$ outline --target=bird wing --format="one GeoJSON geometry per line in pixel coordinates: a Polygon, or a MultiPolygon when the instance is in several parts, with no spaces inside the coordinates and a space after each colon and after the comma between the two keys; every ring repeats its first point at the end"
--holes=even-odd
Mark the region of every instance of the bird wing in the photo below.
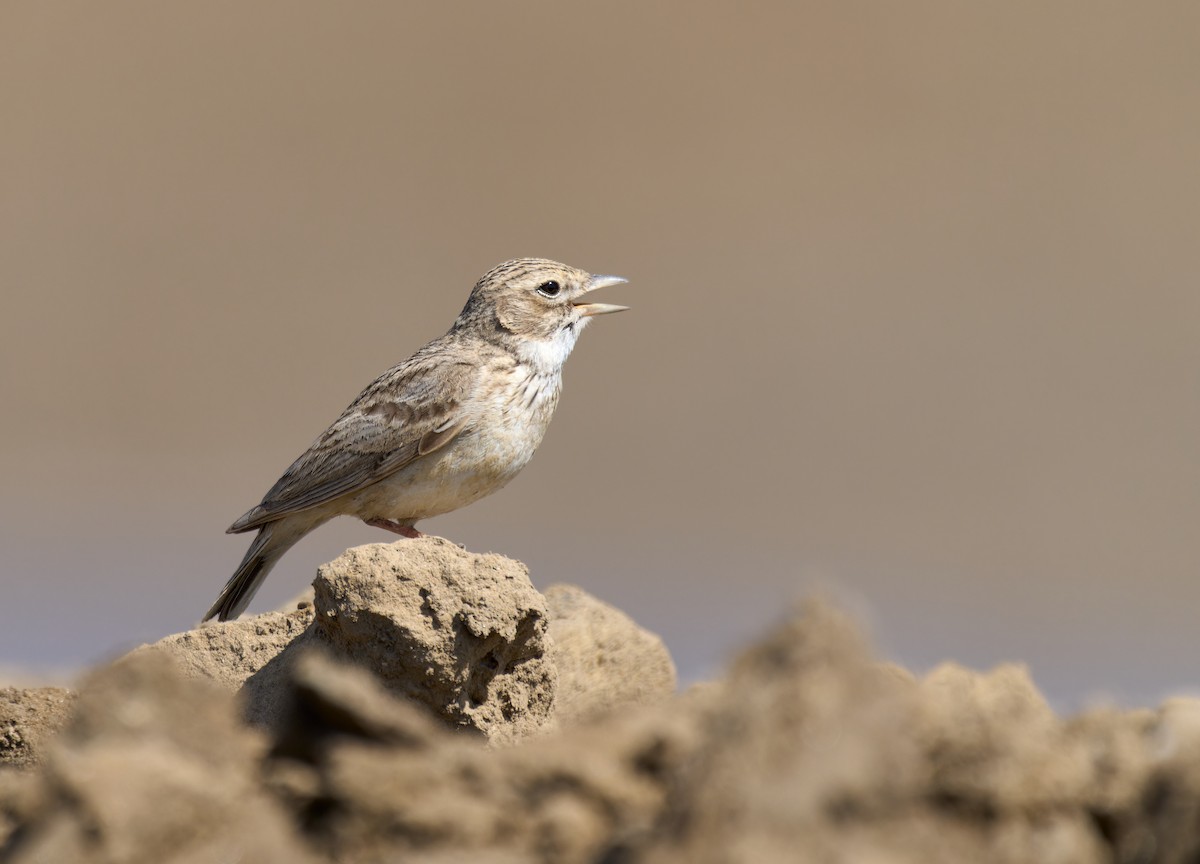
{"type": "Polygon", "coordinates": [[[478,362],[447,362],[445,356],[425,358],[419,354],[387,372],[369,386],[323,434],[284,473],[255,508],[243,515],[228,530],[229,534],[251,530],[290,513],[305,510],[366,487],[451,442],[465,427],[464,405],[478,378],[478,362]]]}

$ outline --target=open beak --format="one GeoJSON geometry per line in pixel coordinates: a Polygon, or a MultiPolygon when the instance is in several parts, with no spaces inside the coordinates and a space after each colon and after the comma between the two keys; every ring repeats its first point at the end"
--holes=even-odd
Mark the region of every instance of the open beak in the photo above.
{"type": "MultiPolygon", "coordinates": [[[[581,317],[586,317],[613,313],[626,310],[630,307],[620,305],[597,303],[574,303],[574,308],[581,317]]],[[[593,275],[590,280],[584,293],[585,295],[595,290],[615,285],[627,283],[628,280],[618,276],[604,275],[593,275]]]]}

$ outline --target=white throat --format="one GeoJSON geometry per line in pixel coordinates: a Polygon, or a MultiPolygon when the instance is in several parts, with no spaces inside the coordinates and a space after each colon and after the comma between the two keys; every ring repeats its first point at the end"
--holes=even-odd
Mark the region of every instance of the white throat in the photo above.
{"type": "Polygon", "coordinates": [[[561,329],[549,338],[541,339],[525,339],[517,341],[515,349],[520,359],[540,375],[558,375],[576,343],[579,333],[588,322],[586,318],[581,320],[574,326],[561,329]]]}

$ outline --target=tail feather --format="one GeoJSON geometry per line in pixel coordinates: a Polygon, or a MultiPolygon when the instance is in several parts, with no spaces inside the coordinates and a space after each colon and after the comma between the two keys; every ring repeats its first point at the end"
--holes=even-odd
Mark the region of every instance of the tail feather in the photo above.
{"type": "Polygon", "coordinates": [[[222,622],[238,616],[243,612],[276,562],[306,531],[298,533],[280,530],[282,526],[277,521],[263,526],[247,551],[242,561],[202,620],[206,621],[216,616],[222,622]]]}

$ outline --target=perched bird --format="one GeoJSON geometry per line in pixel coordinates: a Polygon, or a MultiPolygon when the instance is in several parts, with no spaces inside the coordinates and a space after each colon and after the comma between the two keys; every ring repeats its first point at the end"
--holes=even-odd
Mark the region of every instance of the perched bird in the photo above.
{"type": "Polygon", "coordinates": [[[243,611],[274,564],[302,537],[334,516],[349,515],[407,537],[422,536],[413,526],[418,520],[453,511],[500,489],[525,466],[542,440],[560,397],[562,367],[582,330],[594,316],[622,311],[624,306],[581,301],[590,291],[626,282],[620,277],[595,275],[546,259],[524,258],[499,264],[479,280],[450,330],[377,378],[275,483],[260,503],[232,524],[227,533],[258,532],[241,563],[203,619],[233,619],[243,611]]]}

